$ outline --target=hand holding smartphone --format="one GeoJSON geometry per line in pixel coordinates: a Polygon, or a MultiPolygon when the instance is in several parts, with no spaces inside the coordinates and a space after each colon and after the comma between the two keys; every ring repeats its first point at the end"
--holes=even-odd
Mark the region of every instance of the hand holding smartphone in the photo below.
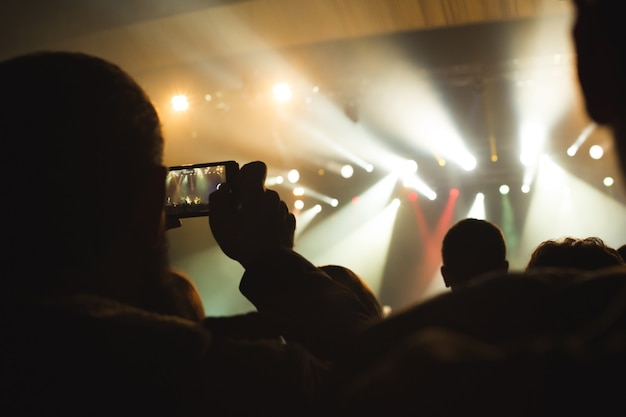
{"type": "Polygon", "coordinates": [[[165,205],[166,215],[176,218],[184,218],[208,216],[209,202],[209,195],[216,190],[223,184],[234,182],[240,167],[237,162],[231,161],[211,162],[185,165],[171,166],[166,177],[166,198],[165,205]]]}

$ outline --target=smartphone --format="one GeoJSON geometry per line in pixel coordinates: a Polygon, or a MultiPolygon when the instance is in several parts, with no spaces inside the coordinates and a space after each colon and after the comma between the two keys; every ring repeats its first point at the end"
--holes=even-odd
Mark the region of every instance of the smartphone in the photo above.
{"type": "Polygon", "coordinates": [[[224,184],[233,181],[239,170],[238,162],[232,161],[213,162],[174,166],[170,166],[166,179],[166,200],[165,205],[166,215],[181,218],[208,216],[209,200],[209,195],[224,184]]]}

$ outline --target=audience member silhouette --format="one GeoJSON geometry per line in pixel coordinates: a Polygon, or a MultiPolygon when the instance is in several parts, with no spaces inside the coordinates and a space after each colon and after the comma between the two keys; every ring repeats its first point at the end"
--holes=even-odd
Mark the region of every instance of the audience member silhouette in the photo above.
{"type": "Polygon", "coordinates": [[[330,276],[333,280],[349,288],[365,308],[372,320],[376,320],[383,319],[386,315],[384,308],[377,297],[366,282],[356,273],[352,270],[343,266],[337,265],[324,265],[319,268],[330,276]]]}
{"type": "Polygon", "coordinates": [[[206,316],[203,301],[196,285],[188,276],[178,272],[172,271],[171,278],[166,284],[164,297],[171,296],[171,303],[163,303],[169,310],[165,310],[163,313],[170,314],[195,321],[202,321],[206,316]]]}
{"type": "Polygon", "coordinates": [[[318,388],[330,370],[329,363],[312,354],[309,347],[329,357],[367,324],[367,313],[352,293],[291,249],[295,220],[276,192],[264,188],[266,168],[262,161],[243,165],[233,187],[222,187],[210,196],[209,228],[225,254],[245,267],[239,290],[264,314],[273,315],[290,326],[279,330],[292,341],[286,345],[270,339],[246,342],[213,334],[199,323],[162,313],[163,295],[172,273],[168,264],[164,209],[166,168],[163,164],[163,140],[158,114],[141,87],[117,65],[87,54],[63,52],[43,52],[21,56],[0,62],[0,137],[9,145],[0,156],[4,169],[16,177],[4,184],[7,195],[21,195],[24,187],[36,185],[43,199],[37,204],[20,204],[20,212],[12,212],[15,206],[4,205],[5,226],[2,239],[5,280],[0,303],[3,339],[0,349],[1,380],[0,407],[6,415],[34,416],[193,415],[212,413],[220,415],[279,415],[306,414],[318,388]]]}
{"type": "Polygon", "coordinates": [[[456,290],[481,280],[486,275],[507,272],[509,267],[506,257],[506,243],[501,229],[496,225],[486,220],[471,218],[466,218],[459,221],[450,228],[444,237],[441,250],[443,263],[441,271],[446,287],[456,290]]]}
{"type": "Polygon", "coordinates": [[[538,245],[533,252],[527,265],[526,270],[549,267],[560,268],[566,268],[589,271],[596,270],[617,265],[625,265],[617,250],[605,244],[603,240],[597,237],[578,238],[570,237],[566,237],[561,239],[550,239],[543,242],[538,245]]]}

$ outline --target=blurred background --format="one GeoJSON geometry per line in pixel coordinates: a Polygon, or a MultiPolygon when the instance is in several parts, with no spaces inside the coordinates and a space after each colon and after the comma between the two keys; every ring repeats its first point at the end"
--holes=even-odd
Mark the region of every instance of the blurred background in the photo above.
{"type": "MultiPolygon", "coordinates": [[[[121,0],[3,0],[0,4],[0,59],[40,49],[76,50],[97,55],[119,64],[143,85],[161,114],[166,141],[165,164],[174,165],[229,160],[245,163],[262,159],[269,167],[267,186],[278,191],[297,216],[296,249],[317,264],[340,264],[351,268],[365,279],[384,304],[397,311],[446,290],[439,272],[441,240],[451,224],[464,217],[486,218],[504,229],[512,270],[523,269],[535,245],[548,238],[598,236],[614,247],[626,243],[626,184],[618,169],[609,131],[590,122],[581,99],[570,32],[574,17],[570,0],[121,0]]],[[[218,250],[205,218],[183,219],[183,227],[168,232],[173,266],[191,276],[201,291],[208,315],[227,315],[254,309],[237,290],[242,268],[218,250]]]]}

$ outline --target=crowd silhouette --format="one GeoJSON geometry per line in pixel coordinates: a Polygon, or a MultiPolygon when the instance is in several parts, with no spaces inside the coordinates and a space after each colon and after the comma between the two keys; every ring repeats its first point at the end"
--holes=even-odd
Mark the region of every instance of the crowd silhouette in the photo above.
{"type": "MultiPolygon", "coordinates": [[[[2,324],[0,409],[10,416],[211,415],[247,416],[450,415],[536,416],[571,415],[625,415],[626,331],[626,265],[623,246],[613,249],[597,236],[554,238],[537,244],[524,271],[509,271],[504,237],[498,225],[483,219],[463,219],[450,228],[442,243],[442,277],[450,290],[412,307],[387,316],[379,300],[357,272],[340,265],[314,265],[294,249],[295,218],[276,192],[265,187],[267,168],[261,160],[243,164],[235,181],[210,194],[207,233],[211,232],[224,254],[245,268],[238,287],[256,310],[239,316],[205,317],[205,307],[191,278],[169,268],[167,229],[182,225],[164,214],[167,168],[163,166],[163,138],[158,114],[143,90],[123,69],[98,57],[75,52],[47,51],[15,57],[0,63],[0,137],[15,145],[1,153],[6,171],[22,173],[21,181],[8,182],[8,193],[17,192],[23,182],[38,181],[49,203],[45,209],[28,206],[22,216],[34,221],[7,223],[2,239],[5,276],[0,315],[2,324]],[[96,167],[95,174],[70,184],[63,178],[96,167]],[[74,211],[71,197],[78,189],[88,210],[74,211]],[[34,173],[19,168],[26,153],[40,170],[34,173]],[[131,182],[127,190],[117,187],[122,180],[131,182]],[[121,196],[128,205],[114,204],[121,196]]],[[[626,35],[617,0],[578,0],[574,34],[580,82],[590,117],[611,128],[623,173],[626,178],[626,35]]]]}

